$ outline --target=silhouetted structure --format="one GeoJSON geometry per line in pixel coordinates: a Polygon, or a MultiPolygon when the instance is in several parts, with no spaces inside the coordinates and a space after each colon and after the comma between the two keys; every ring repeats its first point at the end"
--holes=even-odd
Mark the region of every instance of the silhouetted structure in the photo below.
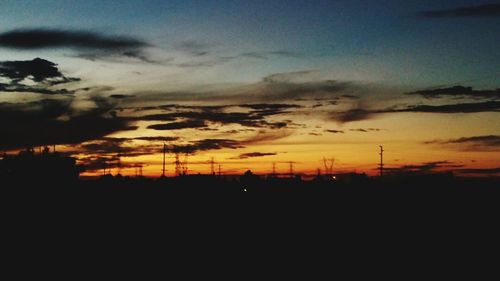
{"type": "Polygon", "coordinates": [[[46,147],[41,153],[36,154],[33,148],[28,149],[20,152],[16,155],[9,155],[5,154],[0,162],[0,178],[2,182],[17,183],[23,184],[24,186],[32,184],[28,187],[38,188],[41,183],[68,183],[77,181],[80,173],[83,172],[83,167],[77,165],[75,159],[58,153],[50,153],[50,148],[46,147]]]}
{"type": "Polygon", "coordinates": [[[379,156],[380,154],[380,160],[379,169],[380,177],[384,176],[383,175],[384,164],[383,163],[383,153],[384,151],[383,146],[380,145],[379,148],[380,146],[380,151],[379,156]]]}
{"type": "Polygon", "coordinates": [[[166,175],[166,156],[167,148],[166,144],[163,144],[163,154],[162,171],[162,177],[164,178],[166,175]]]}
{"type": "Polygon", "coordinates": [[[335,160],[334,158],[325,158],[327,157],[323,158],[323,162],[325,170],[325,174],[328,175],[332,175],[333,173],[333,167],[335,160]]]}

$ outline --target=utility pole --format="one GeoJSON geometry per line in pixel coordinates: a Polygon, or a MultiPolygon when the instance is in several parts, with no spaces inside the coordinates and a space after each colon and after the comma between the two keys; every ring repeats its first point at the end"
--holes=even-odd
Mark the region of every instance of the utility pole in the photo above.
{"type": "Polygon", "coordinates": [[[380,158],[380,162],[379,166],[380,172],[380,177],[384,176],[383,175],[383,170],[384,166],[383,161],[383,153],[384,151],[383,146],[380,145],[379,148],[380,146],[380,154],[379,152],[380,158]]]}
{"type": "Polygon", "coordinates": [[[166,144],[163,144],[163,154],[162,171],[162,176],[160,177],[164,178],[165,177],[166,167],[165,169],[166,161],[166,151],[167,149],[166,144]]]}
{"type": "Polygon", "coordinates": [[[276,164],[274,161],[272,164],[272,176],[275,177],[276,177],[276,164]]]}
{"type": "Polygon", "coordinates": [[[294,169],[293,165],[294,163],[295,162],[291,161],[289,163],[289,173],[291,178],[293,178],[294,174],[294,169]]]}
{"type": "Polygon", "coordinates": [[[218,176],[220,179],[221,175],[221,164],[218,164],[218,176]]]}
{"type": "Polygon", "coordinates": [[[211,173],[214,177],[215,175],[215,164],[214,157],[211,157],[210,162],[211,169],[211,173]]]}

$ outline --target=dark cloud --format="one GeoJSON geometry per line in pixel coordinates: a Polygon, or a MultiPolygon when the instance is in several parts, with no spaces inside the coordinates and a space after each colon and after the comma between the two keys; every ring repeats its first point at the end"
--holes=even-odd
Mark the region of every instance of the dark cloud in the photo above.
{"type": "Polygon", "coordinates": [[[426,174],[435,172],[440,170],[444,170],[452,168],[460,168],[464,166],[460,164],[455,164],[449,161],[436,161],[434,162],[427,162],[422,164],[412,165],[405,165],[395,168],[384,168],[385,171],[389,173],[394,173],[398,174],[398,173],[421,174],[426,174]]]}
{"type": "Polygon", "coordinates": [[[134,95],[124,95],[118,94],[114,94],[109,96],[110,98],[119,99],[123,99],[135,97],[134,95]]]}
{"type": "Polygon", "coordinates": [[[325,132],[327,132],[335,134],[340,134],[338,133],[342,134],[345,132],[341,130],[325,130],[325,132]]]}
{"type": "Polygon", "coordinates": [[[65,95],[74,94],[75,92],[71,90],[65,89],[53,89],[42,87],[35,87],[18,84],[10,84],[0,83],[0,92],[8,92],[29,93],[33,93],[47,95],[65,95]]]}
{"type": "Polygon", "coordinates": [[[484,175],[496,175],[500,174],[500,167],[496,168],[492,168],[482,169],[478,168],[460,169],[456,170],[457,173],[462,174],[484,175]]]}
{"type": "Polygon", "coordinates": [[[408,93],[408,95],[419,95],[429,99],[441,98],[446,97],[468,98],[479,99],[500,99],[500,89],[492,90],[475,90],[471,87],[458,86],[454,86],[454,87],[433,89],[431,90],[422,90],[408,93]]]}
{"type": "Polygon", "coordinates": [[[189,144],[183,145],[174,145],[169,148],[169,151],[175,153],[182,153],[193,154],[199,151],[215,150],[226,149],[224,148],[233,149],[244,148],[244,146],[239,142],[235,140],[225,139],[206,139],[202,140],[194,141],[189,144]]]}
{"type": "Polygon", "coordinates": [[[8,79],[15,83],[18,83],[25,79],[29,79],[38,83],[44,82],[51,85],[76,81],[80,80],[76,78],[67,78],[59,71],[55,63],[40,58],[36,58],[30,61],[0,61],[0,76],[8,79]]]}
{"type": "Polygon", "coordinates": [[[156,136],[154,137],[142,137],[132,138],[135,140],[150,141],[167,142],[175,141],[181,139],[178,137],[170,137],[172,136],[164,137],[160,136],[156,136]]]}
{"type": "Polygon", "coordinates": [[[437,113],[444,114],[467,113],[496,112],[500,112],[500,101],[485,101],[487,102],[466,103],[462,103],[439,105],[409,105],[401,107],[395,107],[384,109],[374,110],[359,108],[355,108],[340,112],[330,112],[329,118],[340,123],[345,123],[349,122],[367,120],[371,119],[380,114],[399,113],[411,112],[416,113],[437,113]]]}
{"type": "Polygon", "coordinates": [[[350,131],[357,132],[367,133],[368,132],[381,131],[381,129],[375,128],[368,128],[366,129],[360,128],[356,129],[350,129],[350,131]]]}
{"type": "Polygon", "coordinates": [[[412,112],[435,113],[468,113],[491,112],[500,112],[500,101],[486,101],[488,102],[470,103],[463,103],[440,105],[419,105],[409,106],[405,108],[401,109],[388,109],[380,111],[380,113],[403,112],[412,112]]]}
{"type": "Polygon", "coordinates": [[[449,145],[458,146],[459,149],[470,151],[468,150],[475,151],[483,151],[496,150],[500,149],[500,136],[494,135],[486,135],[484,136],[462,137],[463,138],[444,140],[436,140],[425,142],[425,144],[430,144],[449,145]]]}
{"type": "Polygon", "coordinates": [[[135,38],[122,36],[112,36],[103,34],[96,32],[73,30],[43,29],[23,29],[5,32],[0,34],[0,47],[24,50],[67,48],[78,51],[77,57],[90,60],[107,59],[111,57],[119,57],[130,58],[141,61],[151,63],[157,62],[148,58],[144,53],[144,48],[151,46],[144,41],[135,38]]]}
{"type": "Polygon", "coordinates": [[[204,128],[208,126],[203,120],[189,120],[185,121],[175,122],[163,124],[156,124],[148,126],[148,129],[159,130],[176,130],[185,129],[200,128],[204,128]]]}
{"type": "MultiPolygon", "coordinates": [[[[184,107],[191,109],[198,109],[195,111],[189,110],[184,112],[182,107],[176,107],[182,109],[179,111],[161,114],[154,114],[137,117],[136,120],[157,121],[172,121],[171,123],[161,124],[157,124],[149,126],[150,129],[163,130],[174,130],[190,128],[206,128],[211,124],[222,124],[220,125],[237,124],[247,127],[262,128],[268,128],[277,129],[289,126],[294,125],[290,120],[286,120],[277,122],[272,122],[267,120],[268,117],[276,115],[290,113],[284,109],[301,108],[297,105],[279,104],[249,104],[247,105],[238,105],[238,107],[252,109],[248,112],[224,112],[223,109],[235,106],[215,107],[184,107]]],[[[170,110],[174,107],[167,107],[170,110]]]]}
{"type": "Polygon", "coordinates": [[[344,94],[345,95],[341,95],[341,97],[347,99],[351,99],[356,100],[361,98],[359,96],[344,94]]]}
{"type": "Polygon", "coordinates": [[[133,38],[129,37],[109,36],[94,32],[69,30],[41,29],[25,29],[11,31],[0,34],[0,46],[9,48],[20,49],[65,48],[84,49],[107,50],[113,51],[117,50],[134,50],[149,46],[146,42],[133,38]]]}
{"type": "Polygon", "coordinates": [[[242,105],[238,105],[239,107],[248,108],[255,110],[259,110],[261,112],[268,112],[274,111],[271,113],[275,114],[281,111],[281,110],[298,108],[302,108],[304,106],[293,104],[244,104],[242,105]]]}
{"type": "Polygon", "coordinates": [[[4,103],[0,104],[0,131],[2,131],[2,138],[0,138],[0,149],[4,150],[56,144],[76,144],[91,140],[99,139],[114,132],[135,129],[127,118],[113,117],[110,113],[114,107],[104,99],[94,98],[95,107],[84,112],[80,112],[76,113],[70,106],[71,101],[65,100],[43,100],[20,104],[16,104],[4,103]]]}
{"type": "Polygon", "coordinates": [[[0,76],[8,81],[8,83],[0,83],[0,92],[26,92],[50,95],[72,94],[75,92],[67,89],[54,88],[54,86],[67,83],[80,81],[79,78],[66,77],[60,72],[55,63],[39,58],[34,58],[36,59],[25,61],[0,61],[0,76]]]}
{"type": "Polygon", "coordinates": [[[346,123],[356,121],[366,120],[371,119],[375,114],[376,116],[377,112],[372,111],[359,108],[354,108],[356,109],[351,109],[346,111],[340,112],[333,112],[330,114],[330,118],[335,121],[342,123],[346,123]]]}
{"type": "Polygon", "coordinates": [[[241,154],[237,157],[231,159],[244,159],[260,157],[269,156],[273,156],[278,154],[276,153],[265,153],[257,152],[253,152],[251,153],[247,153],[241,154]]]}
{"type": "Polygon", "coordinates": [[[495,17],[500,16],[500,4],[485,4],[481,5],[462,7],[452,9],[438,10],[432,10],[420,12],[416,15],[422,18],[443,18],[466,17],[495,17]]]}

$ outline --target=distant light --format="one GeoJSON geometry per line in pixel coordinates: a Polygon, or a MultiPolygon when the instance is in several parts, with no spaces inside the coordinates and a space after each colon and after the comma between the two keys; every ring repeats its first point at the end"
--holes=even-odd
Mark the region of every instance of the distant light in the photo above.
{"type": "Polygon", "coordinates": [[[244,192],[247,192],[247,189],[245,188],[243,188],[244,192]]]}
{"type": "Polygon", "coordinates": [[[337,179],[336,176],[332,176],[333,180],[336,180],[337,179]]]}

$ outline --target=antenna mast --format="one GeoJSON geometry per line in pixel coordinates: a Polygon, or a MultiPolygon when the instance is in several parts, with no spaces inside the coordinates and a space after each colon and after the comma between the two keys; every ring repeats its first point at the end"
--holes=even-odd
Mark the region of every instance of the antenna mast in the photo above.
{"type": "Polygon", "coordinates": [[[165,178],[166,166],[165,168],[166,162],[166,156],[167,148],[166,144],[163,144],[163,154],[162,171],[162,175],[161,177],[165,178]]]}
{"type": "Polygon", "coordinates": [[[379,163],[380,177],[384,176],[383,175],[383,170],[384,166],[383,161],[383,153],[384,151],[383,146],[380,145],[379,148],[380,146],[380,154],[379,152],[380,158],[380,165],[379,163]]]}

